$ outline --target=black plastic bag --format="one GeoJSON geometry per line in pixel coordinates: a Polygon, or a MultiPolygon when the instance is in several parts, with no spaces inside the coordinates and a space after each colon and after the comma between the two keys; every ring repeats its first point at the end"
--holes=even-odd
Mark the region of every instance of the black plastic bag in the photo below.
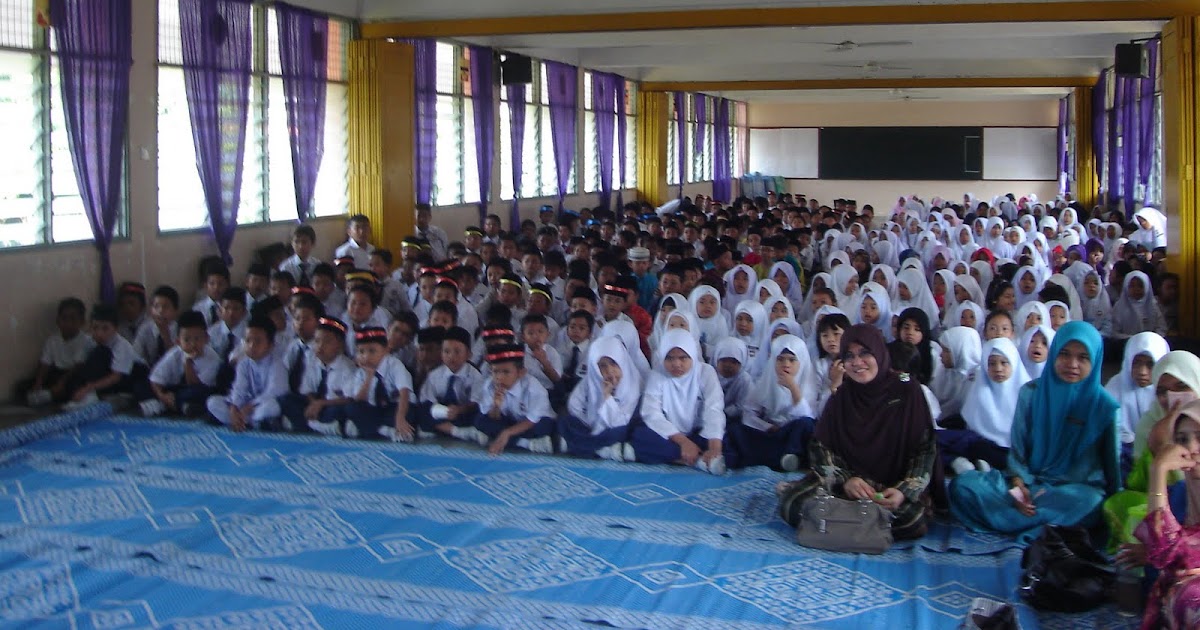
{"type": "Polygon", "coordinates": [[[1115,571],[1104,556],[1092,547],[1089,535],[1085,529],[1078,527],[1046,526],[1043,532],[1024,552],[1022,562],[1023,573],[1020,586],[1020,594],[1035,609],[1062,612],[1082,612],[1098,607],[1107,601],[1115,583],[1115,571]]]}

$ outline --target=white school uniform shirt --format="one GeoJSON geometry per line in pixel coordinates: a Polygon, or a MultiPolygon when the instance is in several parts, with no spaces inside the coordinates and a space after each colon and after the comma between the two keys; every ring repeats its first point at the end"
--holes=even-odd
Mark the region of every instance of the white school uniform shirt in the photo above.
{"type": "Polygon", "coordinates": [[[322,302],[326,317],[342,319],[346,309],[346,297],[344,292],[335,288],[328,298],[322,302]]]}
{"type": "Polygon", "coordinates": [[[281,343],[277,334],[276,350],[284,364],[286,372],[290,375],[293,367],[300,356],[304,355],[304,369],[306,373],[310,364],[318,362],[315,356],[315,350],[312,345],[316,340],[304,341],[294,334],[290,334],[285,342],[281,343]]]}
{"type": "Polygon", "coordinates": [[[300,266],[303,262],[308,278],[311,285],[312,274],[316,266],[321,264],[321,260],[314,256],[310,256],[302,260],[298,255],[294,254],[279,264],[278,271],[290,273],[297,284],[300,284],[301,274],[300,266]]]}
{"type": "Polygon", "coordinates": [[[272,402],[287,392],[287,376],[282,363],[274,353],[268,353],[265,357],[259,360],[248,359],[237,362],[234,380],[227,399],[230,404],[240,408],[251,402],[260,407],[263,403],[272,402]]]}
{"type": "Polygon", "coordinates": [[[354,324],[348,321],[344,321],[347,325],[346,337],[345,338],[346,354],[349,356],[354,356],[356,347],[356,341],[355,336],[358,331],[365,328],[376,327],[388,329],[392,320],[390,314],[384,309],[377,307],[369,318],[363,324],[354,324]]]}
{"type": "MultiPolygon", "coordinates": [[[[396,403],[399,399],[400,391],[407,390],[411,393],[413,388],[411,375],[401,362],[391,355],[387,355],[382,360],[376,370],[374,378],[367,391],[367,404],[378,407],[385,406],[396,403]],[[376,396],[376,381],[381,381],[384,385],[386,392],[386,400],[378,400],[376,396]]],[[[357,368],[347,383],[347,397],[354,397],[361,388],[367,377],[367,372],[361,368],[357,368]]]]}
{"type": "Polygon", "coordinates": [[[147,321],[147,317],[144,313],[135,320],[128,322],[122,322],[118,324],[118,330],[120,334],[132,343],[136,337],[137,332],[145,321],[147,321]]]}
{"type": "Polygon", "coordinates": [[[435,260],[442,260],[447,258],[447,250],[449,242],[448,236],[442,228],[431,224],[427,229],[421,230],[418,226],[416,229],[416,235],[426,239],[430,244],[433,256],[435,260]]]}
{"type": "Polygon", "coordinates": [[[384,308],[390,313],[395,316],[402,312],[413,310],[408,297],[408,287],[402,282],[391,277],[383,284],[382,295],[380,302],[380,306],[384,308]]]}
{"type": "Polygon", "coordinates": [[[112,352],[113,356],[110,368],[113,371],[126,376],[132,373],[135,365],[146,363],[139,356],[131,343],[123,337],[115,334],[113,339],[108,346],[112,352]]]}
{"type": "Polygon", "coordinates": [[[357,369],[353,361],[344,355],[339,355],[331,362],[326,364],[313,354],[312,360],[306,363],[304,375],[302,377],[298,393],[304,396],[315,396],[324,377],[326,389],[324,399],[332,399],[350,397],[353,393],[346,393],[357,369]]]}
{"type": "Polygon", "coordinates": [[[147,319],[139,329],[133,342],[134,349],[147,365],[152,366],[174,345],[178,335],[178,323],[174,321],[168,325],[171,340],[163,340],[163,353],[159,354],[159,330],[153,319],[147,319]]]}
{"type": "Polygon", "coordinates": [[[417,347],[414,341],[407,346],[392,351],[391,354],[400,360],[409,370],[411,375],[416,366],[417,352],[417,347]]]}
{"type": "MultiPolygon", "coordinates": [[[[581,379],[586,378],[587,368],[587,359],[590,346],[592,339],[586,339],[581,344],[576,344],[566,337],[565,332],[564,328],[559,340],[555,345],[555,349],[561,358],[562,366],[563,369],[570,367],[571,356],[577,346],[579,350],[579,356],[574,371],[573,375],[581,379]]],[[[560,374],[564,379],[568,376],[560,368],[560,374]]]]}
{"type": "Polygon", "coordinates": [[[245,317],[231,330],[224,321],[220,320],[208,328],[209,340],[209,346],[221,357],[231,357],[238,348],[245,334],[249,317],[245,317]]]}
{"type": "MultiPolygon", "coordinates": [[[[547,389],[527,373],[507,391],[501,406],[502,415],[521,420],[537,422],[543,418],[549,418],[555,416],[550,406],[547,389]]],[[[475,394],[474,401],[479,405],[481,413],[488,414],[492,410],[495,385],[491,378],[487,378],[483,386],[475,394]]]]}
{"type": "Polygon", "coordinates": [[[695,413],[688,417],[676,417],[676,413],[669,417],[664,413],[663,396],[668,392],[667,381],[670,377],[660,372],[652,372],[643,394],[642,415],[645,425],[666,440],[678,432],[689,436],[696,428],[700,428],[700,436],[705,439],[724,439],[726,420],[724,398],[717,373],[712,366],[693,360],[698,364],[701,397],[695,401],[695,413]]]}
{"type": "Polygon", "coordinates": [[[340,258],[348,256],[354,259],[355,268],[362,269],[369,269],[370,254],[375,250],[375,247],[369,243],[364,247],[359,246],[355,241],[349,238],[346,242],[336,248],[335,253],[335,258],[340,258]]]}
{"type": "Polygon", "coordinates": [[[201,313],[205,319],[206,325],[211,326],[220,320],[220,315],[221,309],[219,303],[207,295],[196,301],[191,309],[201,313]]]}
{"type": "MultiPolygon", "coordinates": [[[[543,366],[541,362],[533,356],[531,350],[526,346],[524,362],[526,370],[528,375],[534,377],[545,389],[550,389],[554,387],[554,383],[546,374],[543,366]]],[[[561,357],[553,346],[546,343],[543,347],[546,353],[548,361],[553,369],[561,375],[563,368],[563,362],[561,357]]]]}
{"type": "Polygon", "coordinates": [[[76,334],[71,340],[64,339],[60,332],[55,332],[47,338],[44,344],[40,360],[40,364],[63,370],[69,370],[83,363],[86,359],[88,354],[95,344],[91,337],[81,332],[76,334]]]}
{"type": "MultiPolygon", "coordinates": [[[[179,346],[173,346],[156,364],[150,374],[149,379],[151,383],[164,387],[185,384],[186,371],[185,366],[187,358],[179,346]]],[[[202,384],[211,387],[215,386],[218,372],[222,364],[221,358],[211,347],[206,345],[199,355],[193,359],[194,369],[197,377],[202,384]]]]}
{"type": "Polygon", "coordinates": [[[420,391],[419,401],[436,404],[447,395],[451,373],[456,377],[454,385],[455,394],[460,405],[467,404],[473,400],[474,393],[483,387],[484,379],[479,370],[469,363],[465,363],[458,371],[452,373],[449,368],[444,365],[439,366],[429,373],[420,391]]]}

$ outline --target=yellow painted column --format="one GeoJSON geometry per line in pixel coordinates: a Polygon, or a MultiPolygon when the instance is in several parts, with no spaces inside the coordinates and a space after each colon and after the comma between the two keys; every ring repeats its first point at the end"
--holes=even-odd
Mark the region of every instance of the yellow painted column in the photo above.
{"type": "Polygon", "coordinates": [[[380,40],[358,40],[349,43],[349,190],[351,214],[360,213],[369,217],[372,224],[374,245],[391,250],[398,257],[402,238],[415,230],[415,194],[413,173],[415,96],[414,67],[414,49],[411,45],[380,40]]]}
{"type": "Polygon", "coordinates": [[[1200,184],[1196,172],[1200,159],[1200,112],[1200,57],[1197,53],[1200,48],[1200,15],[1173,19],[1163,30],[1162,47],[1164,150],[1164,209],[1168,219],[1168,269],[1180,275],[1179,325],[1181,334],[1195,337],[1200,332],[1200,257],[1197,231],[1200,227],[1200,184]]]}
{"type": "Polygon", "coordinates": [[[668,195],[667,178],[667,128],[669,113],[667,94],[663,92],[638,92],[637,140],[637,166],[638,198],[657,207],[665,203],[668,195]]]}
{"type": "Polygon", "coordinates": [[[1089,209],[1096,204],[1099,190],[1099,182],[1096,174],[1093,147],[1092,126],[1093,122],[1092,101],[1094,88],[1088,87],[1075,88],[1072,96],[1074,117],[1075,137],[1074,170],[1076,178],[1073,188],[1075,199],[1089,209]]]}

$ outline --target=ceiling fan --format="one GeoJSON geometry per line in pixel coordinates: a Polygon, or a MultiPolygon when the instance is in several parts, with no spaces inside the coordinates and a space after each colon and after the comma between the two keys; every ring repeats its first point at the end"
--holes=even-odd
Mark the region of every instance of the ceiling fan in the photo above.
{"type": "Polygon", "coordinates": [[[884,70],[893,71],[913,70],[909,67],[897,66],[877,62],[869,61],[861,64],[819,64],[825,67],[858,69],[866,73],[872,73],[884,70]]]}
{"type": "Polygon", "coordinates": [[[847,40],[840,42],[817,42],[832,47],[828,52],[847,52],[866,47],[908,46],[913,45],[913,42],[905,40],[899,41],[857,42],[847,40]]]}

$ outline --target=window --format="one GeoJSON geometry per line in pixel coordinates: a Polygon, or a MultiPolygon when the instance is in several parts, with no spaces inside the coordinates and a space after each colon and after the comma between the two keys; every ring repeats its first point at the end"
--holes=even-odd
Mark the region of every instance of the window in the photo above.
{"type": "MultiPolygon", "coordinates": [[[[1150,153],[1151,161],[1147,186],[1136,184],[1134,192],[1135,203],[1160,206],[1163,200],[1164,151],[1163,143],[1162,96],[1162,68],[1160,54],[1156,66],[1150,70],[1157,76],[1155,94],[1145,103],[1141,93],[1142,81],[1135,79],[1133,92],[1134,128],[1126,130],[1116,110],[1116,91],[1118,80],[1114,71],[1110,67],[1104,98],[1105,124],[1098,139],[1103,139],[1100,149],[1100,186],[1102,199],[1117,201],[1122,199],[1124,192],[1124,174],[1127,169],[1134,169],[1135,174],[1142,169],[1138,161],[1139,147],[1134,147],[1134,159],[1132,164],[1125,164],[1119,159],[1111,175],[1110,170],[1117,157],[1112,154],[1113,150],[1122,152],[1126,142],[1137,142],[1141,107],[1153,107],[1155,111],[1155,126],[1152,132],[1153,149],[1150,153]],[[1116,182],[1111,181],[1110,175],[1116,177],[1116,182]]],[[[1091,131],[1081,130],[1078,132],[1087,133],[1091,131]]]]}
{"type": "Polygon", "coordinates": [[[691,145],[691,172],[689,181],[694,182],[711,181],[714,175],[713,162],[714,154],[715,114],[716,100],[701,94],[694,94],[691,100],[689,130],[689,141],[691,145]],[[697,143],[700,139],[697,134],[701,124],[699,120],[699,105],[703,101],[705,112],[704,135],[702,144],[697,143]]]}
{"type": "Polygon", "coordinates": [[[433,204],[441,206],[479,202],[479,182],[473,106],[469,67],[469,50],[464,47],[438,41],[436,48],[436,119],[437,139],[433,197],[433,204]]]}
{"type": "MultiPolygon", "coordinates": [[[[278,30],[274,8],[255,6],[253,10],[253,62],[238,218],[239,225],[297,219],[286,109],[284,101],[278,46],[278,30]]],[[[208,226],[208,214],[198,174],[184,82],[178,0],[159,0],[158,47],[158,226],[161,231],[193,229],[208,226]]],[[[348,213],[348,98],[347,47],[353,31],[351,22],[330,17],[327,47],[328,70],[324,132],[324,151],[314,193],[315,216],[332,216],[348,213]]]]}
{"type": "MultiPolygon", "coordinates": [[[[54,42],[51,32],[34,26],[34,0],[0,0],[0,137],[4,138],[9,157],[0,171],[0,248],[86,240],[94,238],[78,191],[65,124],[54,42]]],[[[123,190],[121,207],[117,223],[117,235],[127,234],[127,197],[123,190]]]]}
{"type": "MultiPolygon", "coordinates": [[[[599,150],[599,139],[592,97],[592,72],[584,71],[584,146],[583,155],[585,167],[583,192],[592,193],[600,191],[599,150]]],[[[634,188],[636,161],[633,157],[636,146],[636,120],[632,103],[636,103],[636,94],[632,92],[636,84],[626,81],[624,102],[618,104],[618,113],[624,111],[626,118],[625,140],[626,152],[625,188],[634,188]]],[[[614,191],[621,189],[619,137],[619,116],[613,127],[612,171],[611,182],[614,191]]],[[[623,95],[618,94],[618,100],[623,95]]]]}
{"type": "MultiPolygon", "coordinates": [[[[667,181],[668,185],[677,185],[681,183],[678,149],[680,140],[678,137],[679,133],[678,124],[681,115],[686,116],[686,112],[678,112],[675,95],[671,94],[668,100],[670,112],[667,137],[667,181]]],[[[686,94],[683,100],[685,106],[688,101],[686,94]]],[[[688,145],[685,140],[685,147],[688,145]]]]}
{"type": "Polygon", "coordinates": [[[739,178],[747,173],[747,163],[749,136],[747,103],[739,102],[734,105],[735,111],[732,120],[732,129],[734,140],[732,146],[732,151],[734,163],[733,177],[739,178]]]}
{"type": "MultiPolygon", "coordinates": [[[[523,86],[526,112],[521,161],[522,183],[519,198],[557,197],[557,173],[554,159],[547,85],[546,67],[538,61],[531,61],[534,65],[534,83],[523,86]]],[[[500,123],[501,199],[512,199],[514,195],[512,173],[514,155],[511,139],[511,124],[508,91],[506,87],[501,89],[500,123]]],[[[578,169],[572,168],[572,181],[568,187],[568,195],[577,190],[578,169]]]]}

